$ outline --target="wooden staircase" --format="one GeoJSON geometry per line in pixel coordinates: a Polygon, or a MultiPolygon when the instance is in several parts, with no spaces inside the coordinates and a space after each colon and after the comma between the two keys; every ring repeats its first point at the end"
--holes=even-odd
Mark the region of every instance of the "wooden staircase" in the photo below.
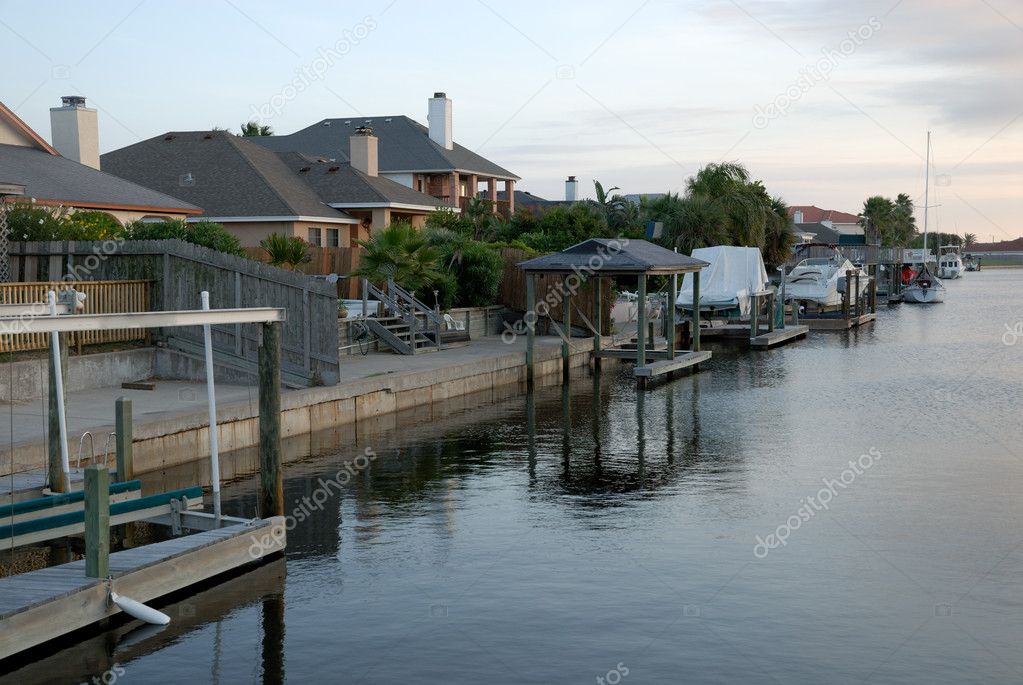
{"type": "Polygon", "coordinates": [[[436,342],[419,330],[413,330],[412,326],[400,317],[395,316],[376,318],[368,318],[366,322],[370,330],[393,351],[398,354],[411,355],[423,352],[436,350],[436,342]]]}

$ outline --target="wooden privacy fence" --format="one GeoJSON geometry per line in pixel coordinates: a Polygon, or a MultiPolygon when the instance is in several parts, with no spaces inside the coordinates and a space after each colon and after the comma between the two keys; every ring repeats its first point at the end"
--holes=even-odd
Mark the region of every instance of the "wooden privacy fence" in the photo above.
{"type": "MultiPolygon", "coordinates": [[[[526,274],[516,265],[537,255],[517,248],[502,248],[501,253],[504,263],[504,275],[499,288],[498,303],[518,312],[525,312],[527,308],[526,299],[526,274]]],[[[563,314],[561,293],[564,279],[558,275],[536,274],[536,300],[551,304],[537,313],[541,318],[552,318],[559,322],[563,320],[563,314]]],[[[595,280],[586,278],[572,295],[572,318],[574,326],[588,327],[585,321],[581,320],[580,314],[592,323],[595,319],[594,313],[593,292],[595,280]]],[[[612,279],[604,278],[602,282],[601,300],[603,305],[601,335],[609,335],[612,329],[611,310],[614,304],[614,285],[612,279]]]]}
{"type": "MultiPolygon", "coordinates": [[[[49,290],[60,291],[71,287],[86,294],[83,313],[117,313],[150,311],[150,280],[127,280],[119,281],[43,282],[26,282],[0,283],[0,304],[24,304],[41,303],[38,314],[48,314],[47,302],[49,290]]],[[[102,331],[81,331],[71,334],[71,342],[82,345],[144,340],[148,334],[145,329],[118,329],[102,331]]],[[[0,352],[15,352],[44,349],[49,346],[49,335],[44,333],[29,333],[24,334],[0,336],[0,352]]]]}
{"type": "MultiPolygon", "coordinates": [[[[365,249],[361,247],[325,247],[309,246],[308,261],[298,265],[295,271],[301,273],[311,275],[328,275],[334,273],[342,277],[337,284],[337,293],[339,298],[350,299],[356,299],[361,298],[359,279],[355,278],[347,279],[343,278],[359,267],[365,249]]],[[[244,248],[246,253],[250,258],[266,263],[269,259],[265,250],[259,247],[244,248]]]]}
{"type": "MultiPolygon", "coordinates": [[[[340,378],[337,325],[337,294],[334,286],[300,273],[293,273],[243,257],[238,257],[177,240],[141,241],[109,241],[101,242],[12,242],[9,249],[12,279],[33,280],[25,277],[35,273],[51,281],[62,280],[84,290],[89,282],[149,280],[148,304],[151,311],[199,309],[199,292],[209,291],[212,308],[276,307],[285,309],[288,315],[282,331],[282,375],[288,385],[334,385],[340,378]]],[[[236,324],[211,327],[216,365],[255,375],[260,342],[256,325],[236,324]]],[[[202,360],[203,338],[201,326],[154,330],[172,349],[202,360]]]]}

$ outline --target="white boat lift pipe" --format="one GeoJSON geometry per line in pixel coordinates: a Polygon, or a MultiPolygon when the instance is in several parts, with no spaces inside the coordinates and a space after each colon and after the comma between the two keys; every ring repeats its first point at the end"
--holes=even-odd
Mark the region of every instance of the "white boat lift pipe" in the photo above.
{"type": "MultiPolygon", "coordinates": [[[[209,420],[209,437],[214,515],[218,525],[221,517],[220,472],[218,445],[218,431],[214,378],[213,355],[210,323],[203,324],[206,380],[209,420]]],[[[210,310],[209,292],[204,290],[200,293],[201,308],[204,312],[210,310]]]]}
{"type": "MultiPolygon", "coordinates": [[[[64,400],[63,371],[62,367],[59,334],[58,330],[51,330],[50,335],[50,344],[53,363],[54,383],[59,431],[59,442],[61,461],[63,488],[65,492],[70,492],[70,475],[68,441],[64,400]]],[[[56,320],[58,314],[55,291],[49,290],[48,295],[49,316],[56,320]]]]}

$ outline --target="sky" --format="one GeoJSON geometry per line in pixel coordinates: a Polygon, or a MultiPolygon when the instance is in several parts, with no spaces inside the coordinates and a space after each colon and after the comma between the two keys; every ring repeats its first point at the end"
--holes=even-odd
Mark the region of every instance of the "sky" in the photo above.
{"type": "Polygon", "coordinates": [[[425,124],[428,98],[437,90],[453,98],[454,139],[522,177],[518,188],[552,199],[563,198],[565,177],[578,176],[581,191],[592,197],[593,179],[628,193],[678,191],[707,162],[738,161],[784,201],[857,213],[867,196],[906,193],[916,200],[923,219],[926,131],[933,133],[931,230],[977,234],[982,241],[1023,236],[1023,4],[1017,0],[750,0],[571,2],[460,0],[444,3],[384,0],[285,3],[241,0],[86,2],[0,0],[0,63],[6,65],[0,99],[49,141],[49,110],[66,94],[84,95],[99,112],[101,153],[173,130],[234,129],[251,118],[287,134],[327,117],[407,115],[425,124]]]}

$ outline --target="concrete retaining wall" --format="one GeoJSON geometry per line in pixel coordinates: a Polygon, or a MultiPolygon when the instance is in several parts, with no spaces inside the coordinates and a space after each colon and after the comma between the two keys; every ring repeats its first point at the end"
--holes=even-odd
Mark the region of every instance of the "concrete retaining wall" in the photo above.
{"type": "MultiPolygon", "coordinates": [[[[67,391],[72,392],[94,388],[119,386],[123,382],[147,379],[154,376],[156,368],[156,348],[141,348],[135,349],[68,357],[68,376],[65,381],[67,391]]],[[[4,364],[0,373],[5,379],[0,385],[0,401],[8,402],[12,400],[11,393],[14,388],[15,401],[20,403],[48,396],[48,358],[41,358],[15,362],[9,365],[4,364]],[[12,373],[14,382],[7,383],[5,378],[12,373]]]]}

